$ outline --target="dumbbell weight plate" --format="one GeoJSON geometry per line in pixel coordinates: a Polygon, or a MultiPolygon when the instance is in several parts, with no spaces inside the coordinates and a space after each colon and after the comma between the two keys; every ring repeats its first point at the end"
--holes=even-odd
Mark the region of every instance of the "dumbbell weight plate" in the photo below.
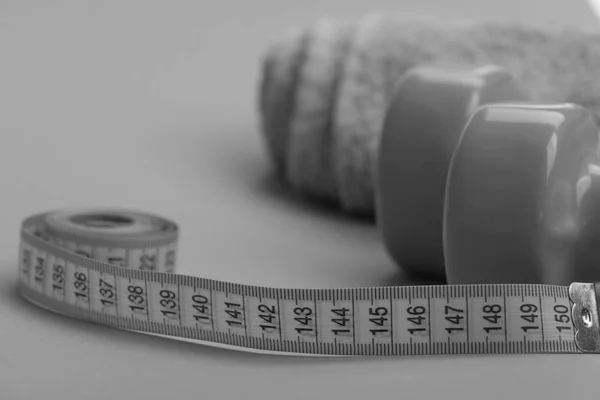
{"type": "Polygon", "coordinates": [[[378,160],[376,188],[377,220],[387,251],[396,263],[405,270],[443,278],[445,272],[443,241],[443,219],[444,197],[448,167],[458,139],[471,113],[480,105],[496,102],[523,101],[527,99],[508,72],[499,66],[489,65],[474,69],[421,66],[409,70],[398,83],[384,121],[378,160]]]}
{"type": "Polygon", "coordinates": [[[449,170],[445,200],[444,243],[447,280],[449,284],[506,283],[568,284],[574,281],[600,281],[600,198],[597,193],[600,179],[598,164],[598,129],[589,110],[570,104],[552,105],[507,105],[493,104],[478,109],[467,124],[459,142],[449,170]]]}

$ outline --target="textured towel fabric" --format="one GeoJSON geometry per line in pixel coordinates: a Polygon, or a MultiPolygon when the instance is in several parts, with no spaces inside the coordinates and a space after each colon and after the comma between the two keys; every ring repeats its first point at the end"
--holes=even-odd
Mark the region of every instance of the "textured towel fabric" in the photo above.
{"type": "Polygon", "coordinates": [[[336,105],[337,83],[352,37],[352,25],[330,20],[320,20],[305,33],[311,38],[306,46],[304,63],[298,74],[298,82],[295,95],[295,109],[291,119],[286,160],[287,160],[287,179],[292,187],[300,194],[305,193],[310,196],[324,199],[337,197],[334,173],[331,164],[330,150],[332,138],[330,125],[333,105],[336,105]]]}
{"type": "Polygon", "coordinates": [[[268,50],[264,61],[260,90],[260,110],[263,132],[278,175],[296,192],[318,201],[332,202],[347,213],[375,217],[375,168],[382,123],[396,83],[408,69],[423,63],[471,67],[494,64],[508,68],[530,98],[538,102],[573,102],[591,109],[600,125],[600,48],[600,35],[564,29],[542,29],[510,24],[442,24],[424,20],[410,21],[377,15],[368,15],[356,22],[321,20],[310,26],[285,33],[268,50]]]}
{"type": "Polygon", "coordinates": [[[263,63],[263,71],[260,92],[259,108],[261,116],[261,125],[268,149],[278,176],[285,179],[290,122],[294,112],[295,106],[294,101],[298,83],[298,72],[304,63],[306,43],[308,39],[303,29],[294,28],[277,38],[268,50],[263,63]]]}

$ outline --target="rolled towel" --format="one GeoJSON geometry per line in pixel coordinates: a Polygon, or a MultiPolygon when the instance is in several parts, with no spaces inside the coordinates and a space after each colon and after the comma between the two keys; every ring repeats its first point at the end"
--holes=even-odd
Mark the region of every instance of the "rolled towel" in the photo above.
{"type": "Polygon", "coordinates": [[[474,68],[488,64],[496,64],[509,70],[531,100],[542,102],[572,102],[590,108],[600,124],[600,67],[600,34],[564,28],[543,28],[504,23],[442,23],[429,20],[413,20],[370,14],[357,21],[320,20],[309,26],[286,33],[267,51],[262,72],[260,91],[260,119],[277,175],[295,192],[313,200],[332,202],[345,212],[375,217],[375,169],[383,120],[396,83],[408,69],[420,64],[441,64],[474,68]]]}

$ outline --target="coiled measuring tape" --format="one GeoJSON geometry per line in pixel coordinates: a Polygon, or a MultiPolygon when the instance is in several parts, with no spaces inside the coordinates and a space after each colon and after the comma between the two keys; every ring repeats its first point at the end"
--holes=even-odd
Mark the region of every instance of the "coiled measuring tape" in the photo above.
{"type": "Polygon", "coordinates": [[[577,283],[566,286],[522,284],[343,288],[335,289],[288,289],[251,286],[189,276],[174,274],[177,248],[178,228],[174,222],[149,214],[120,210],[76,210],[44,213],[27,218],[22,224],[19,269],[19,289],[24,298],[43,308],[75,318],[116,328],[235,346],[242,348],[289,353],[331,355],[415,355],[493,353],[600,353],[600,334],[595,284],[577,283]]]}

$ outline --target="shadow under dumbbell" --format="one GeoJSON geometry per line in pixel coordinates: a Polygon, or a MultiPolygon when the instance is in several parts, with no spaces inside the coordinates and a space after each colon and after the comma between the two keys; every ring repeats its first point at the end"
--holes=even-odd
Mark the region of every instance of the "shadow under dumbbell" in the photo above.
{"type": "MultiPolygon", "coordinates": [[[[344,223],[356,224],[376,229],[374,218],[372,216],[358,215],[351,215],[342,211],[337,204],[314,198],[304,198],[294,193],[271,172],[267,172],[262,174],[257,175],[257,190],[261,195],[265,195],[294,207],[301,209],[321,218],[332,219],[344,223]]],[[[394,267],[390,275],[382,276],[379,286],[404,286],[427,285],[447,285],[445,277],[433,277],[426,274],[422,274],[405,271],[398,267],[394,267]]]]}
{"type": "Polygon", "coordinates": [[[400,268],[396,268],[398,269],[388,276],[382,279],[381,286],[410,286],[433,285],[446,285],[447,283],[446,279],[442,277],[433,277],[423,274],[412,273],[405,271],[400,268]]]}
{"type": "Polygon", "coordinates": [[[338,219],[347,222],[358,223],[368,225],[374,225],[375,221],[373,215],[351,214],[342,211],[337,203],[325,199],[310,195],[304,195],[296,192],[282,181],[272,172],[268,172],[258,175],[257,183],[256,187],[259,193],[263,194],[305,210],[319,214],[319,216],[338,219]]]}

